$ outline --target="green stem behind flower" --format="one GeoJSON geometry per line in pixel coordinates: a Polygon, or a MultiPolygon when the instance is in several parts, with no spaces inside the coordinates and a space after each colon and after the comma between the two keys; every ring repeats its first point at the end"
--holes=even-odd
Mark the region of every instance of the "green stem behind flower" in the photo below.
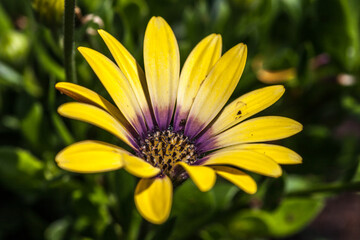
{"type": "Polygon", "coordinates": [[[314,194],[319,193],[332,193],[336,192],[355,191],[360,191],[360,182],[353,182],[349,183],[336,183],[309,189],[301,190],[290,192],[285,196],[292,197],[305,196],[314,194]]]}
{"type": "Polygon", "coordinates": [[[74,37],[75,15],[75,0],[65,0],[65,4],[64,25],[64,60],[66,76],[67,81],[75,83],[77,82],[76,77],[75,71],[74,50],[74,37]]]}

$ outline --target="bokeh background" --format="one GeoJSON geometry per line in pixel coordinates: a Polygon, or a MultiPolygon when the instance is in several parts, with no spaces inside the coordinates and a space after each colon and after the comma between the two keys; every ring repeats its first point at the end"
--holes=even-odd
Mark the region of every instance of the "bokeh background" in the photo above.
{"type": "MultiPolygon", "coordinates": [[[[278,143],[294,149],[303,157],[303,165],[286,166],[284,175],[277,179],[255,176],[260,188],[257,194],[250,196],[219,177],[213,190],[202,194],[189,179],[175,191],[171,218],[164,225],[156,226],[144,223],[134,206],[133,193],[137,179],[123,170],[108,173],[83,175],[66,172],[56,166],[54,159],[57,152],[73,142],[86,139],[102,140],[121,145],[115,137],[95,127],[73,120],[64,119],[56,113],[57,106],[71,99],[55,91],[55,82],[65,81],[63,50],[63,20],[64,2],[60,0],[0,0],[0,239],[44,239],[48,240],[77,239],[191,239],[360,239],[360,143],[360,27],[360,2],[356,0],[218,0],[211,1],[166,0],[77,0],[75,25],[75,46],[88,46],[111,56],[95,29],[105,29],[121,41],[142,65],[142,44],[146,25],[151,16],[161,16],[166,19],[174,31],[179,43],[182,64],[193,47],[209,33],[220,33],[223,38],[223,52],[240,42],[247,43],[249,52],[246,68],[232,99],[252,90],[273,84],[283,84],[287,90],[279,102],[259,115],[277,115],[290,117],[304,124],[304,130],[299,134],[278,143]]],[[[109,97],[86,62],[77,51],[75,55],[77,83],[109,97]]]]}

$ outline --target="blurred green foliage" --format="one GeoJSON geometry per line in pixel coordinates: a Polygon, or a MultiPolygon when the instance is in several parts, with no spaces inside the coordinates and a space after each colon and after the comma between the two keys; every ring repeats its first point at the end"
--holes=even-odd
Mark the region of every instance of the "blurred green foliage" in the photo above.
{"type": "MultiPolygon", "coordinates": [[[[75,46],[89,46],[111,56],[95,30],[99,28],[106,29],[121,41],[142,65],[142,44],[146,25],[151,16],[160,15],[168,21],[178,39],[182,63],[198,41],[214,31],[223,37],[224,51],[241,41],[248,45],[249,53],[245,72],[232,98],[270,83],[262,83],[256,67],[259,61],[264,69],[274,71],[294,68],[295,76],[281,81],[288,90],[278,103],[262,113],[286,116],[296,119],[304,125],[304,132],[280,143],[299,152],[305,158],[302,165],[285,167],[286,174],[277,180],[255,176],[259,185],[258,193],[250,197],[229,183],[219,178],[214,189],[203,194],[188,180],[175,191],[172,215],[163,226],[151,226],[143,221],[134,206],[133,193],[137,179],[122,170],[104,174],[79,175],[60,170],[54,163],[56,153],[70,143],[85,139],[98,139],[122,145],[110,134],[86,124],[61,118],[56,112],[57,106],[70,99],[55,92],[54,83],[65,80],[63,57],[62,10],[61,1],[39,0],[0,1],[0,2],[0,187],[2,194],[0,209],[0,239],[45,239],[49,240],[74,239],[240,239],[279,238],[292,236],[306,227],[323,208],[325,199],[342,191],[360,191],[360,54],[360,2],[355,0],[220,0],[208,1],[170,0],[77,0],[75,38],[75,46]],[[144,236],[140,229],[149,231],[144,236]]],[[[109,97],[83,58],[77,53],[75,57],[78,83],[109,97]]]]}

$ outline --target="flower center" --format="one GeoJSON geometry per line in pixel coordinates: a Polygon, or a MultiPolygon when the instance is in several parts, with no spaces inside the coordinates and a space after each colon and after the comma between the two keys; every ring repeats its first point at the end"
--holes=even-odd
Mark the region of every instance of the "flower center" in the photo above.
{"type": "Polygon", "coordinates": [[[149,134],[147,138],[141,142],[140,153],[141,157],[154,166],[159,167],[162,171],[162,173],[171,176],[172,171],[174,166],[176,162],[182,161],[190,164],[196,162],[196,153],[194,145],[190,141],[187,137],[180,133],[175,133],[170,130],[164,131],[157,131],[152,134],[149,134]]]}

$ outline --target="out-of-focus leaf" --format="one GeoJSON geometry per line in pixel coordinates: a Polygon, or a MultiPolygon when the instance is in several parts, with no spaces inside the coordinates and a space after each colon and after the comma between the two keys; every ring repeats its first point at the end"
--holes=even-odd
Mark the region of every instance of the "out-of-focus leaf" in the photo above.
{"type": "Polygon", "coordinates": [[[1,84],[9,86],[19,87],[22,86],[22,78],[21,74],[16,71],[12,68],[4,63],[0,61],[0,84],[1,84]]]}
{"type": "Polygon", "coordinates": [[[51,27],[56,26],[61,26],[63,18],[65,1],[63,0],[32,0],[32,6],[39,19],[41,23],[51,27]]]}
{"type": "Polygon", "coordinates": [[[20,125],[20,123],[19,119],[13,116],[3,116],[1,123],[2,124],[7,128],[14,130],[15,130],[19,129],[20,125]]]}
{"type": "Polygon", "coordinates": [[[300,175],[288,175],[286,184],[285,189],[285,191],[286,195],[288,193],[305,190],[309,188],[309,186],[315,187],[321,185],[321,184],[320,180],[316,177],[306,177],[308,178],[303,177],[300,175]]]}
{"type": "Polygon", "coordinates": [[[73,209],[77,214],[79,216],[73,224],[74,229],[79,232],[84,231],[88,229],[96,236],[101,236],[104,232],[111,221],[111,217],[108,209],[109,205],[109,198],[107,194],[102,186],[98,184],[99,180],[102,180],[102,175],[98,174],[94,174],[86,176],[86,184],[82,185],[78,190],[73,191],[72,198],[73,209]]]}
{"type": "Polygon", "coordinates": [[[36,146],[40,143],[40,139],[42,131],[41,132],[42,127],[43,115],[43,109],[42,105],[38,102],[34,102],[28,111],[26,115],[22,120],[21,124],[21,128],[22,132],[27,140],[33,145],[36,146]]]}
{"type": "Polygon", "coordinates": [[[10,20],[8,16],[4,10],[1,4],[0,6],[0,29],[1,29],[3,33],[11,29],[12,29],[12,25],[10,20]]]}
{"type": "Polygon", "coordinates": [[[211,190],[207,192],[200,192],[191,180],[189,179],[179,187],[175,190],[173,207],[171,216],[174,216],[176,219],[175,227],[171,238],[176,239],[186,239],[189,235],[200,227],[200,226],[208,221],[214,213],[216,207],[216,203],[215,199],[214,192],[211,190]]]}
{"type": "Polygon", "coordinates": [[[65,218],[61,219],[60,219],[50,224],[47,228],[44,234],[46,240],[60,240],[64,239],[67,230],[68,230],[70,223],[69,219],[65,218]]]}
{"type": "Polygon", "coordinates": [[[218,0],[216,1],[215,1],[212,9],[211,10],[212,20],[214,23],[214,24],[213,28],[217,31],[221,31],[225,27],[228,20],[230,16],[231,11],[230,8],[228,1],[222,0],[218,0]]]}
{"type": "Polygon", "coordinates": [[[354,66],[359,63],[360,58],[358,53],[360,49],[358,19],[358,1],[338,0],[320,0],[316,1],[316,11],[317,23],[315,26],[318,39],[323,48],[323,51],[329,53],[334,56],[340,61],[341,61],[345,68],[350,71],[354,69],[354,66]]]}
{"type": "Polygon", "coordinates": [[[270,212],[262,210],[245,210],[239,213],[229,224],[229,229],[233,236],[241,237],[258,236],[268,236],[279,237],[288,236],[297,232],[303,228],[312,221],[323,208],[324,203],[321,199],[303,198],[291,198],[283,201],[279,207],[274,211],[270,212]]]}
{"type": "Polygon", "coordinates": [[[65,73],[64,68],[52,59],[45,50],[42,46],[37,43],[35,43],[35,50],[37,58],[36,58],[39,62],[45,71],[46,70],[51,76],[55,76],[58,80],[63,81],[65,81],[65,73]]]}
{"type": "Polygon", "coordinates": [[[34,97],[39,97],[42,95],[43,91],[43,90],[41,87],[41,86],[36,78],[32,69],[28,67],[27,67],[24,72],[23,77],[24,83],[23,81],[24,88],[28,94],[34,97]]]}
{"type": "Polygon", "coordinates": [[[133,199],[134,195],[135,181],[135,177],[123,170],[118,171],[114,171],[107,174],[106,177],[108,181],[109,189],[109,193],[115,197],[113,202],[110,201],[110,210],[112,213],[120,223],[126,232],[130,229],[131,218],[133,217],[134,203],[133,199]]]}
{"type": "Polygon", "coordinates": [[[52,114],[51,112],[51,118],[53,122],[55,130],[56,130],[59,135],[62,139],[65,145],[69,145],[74,142],[74,140],[71,134],[62,120],[57,113],[53,112],[52,114]]]}
{"type": "Polygon", "coordinates": [[[298,22],[301,19],[302,15],[302,10],[301,1],[293,0],[283,0],[281,1],[283,5],[285,10],[292,18],[298,22]]]}
{"type": "Polygon", "coordinates": [[[21,63],[24,61],[29,51],[30,46],[28,37],[24,34],[20,32],[14,31],[10,31],[6,32],[0,36],[0,45],[2,50],[0,52],[0,59],[4,60],[4,61],[16,64],[21,63]]]}
{"type": "Polygon", "coordinates": [[[12,190],[14,190],[20,193],[22,191],[34,191],[41,187],[41,183],[43,180],[42,172],[44,165],[41,161],[36,158],[29,152],[20,148],[8,147],[4,146],[0,148],[0,180],[1,184],[12,190]]]}
{"type": "Polygon", "coordinates": [[[204,229],[200,231],[199,235],[200,239],[207,240],[219,240],[217,239],[226,240],[233,240],[234,238],[230,235],[228,230],[223,224],[219,223],[215,223],[208,226],[204,229]]]}
{"type": "Polygon", "coordinates": [[[236,194],[240,191],[238,187],[237,187],[231,183],[228,183],[222,182],[218,180],[216,184],[213,188],[213,190],[215,197],[216,202],[216,206],[219,211],[221,211],[228,208],[231,204],[231,202],[236,194]]]}
{"type": "Polygon", "coordinates": [[[157,230],[156,228],[156,231],[154,235],[151,239],[154,240],[165,240],[169,239],[170,236],[174,228],[176,220],[175,218],[172,218],[170,219],[162,225],[161,224],[157,230]]]}
{"type": "Polygon", "coordinates": [[[264,197],[264,204],[263,208],[267,209],[268,210],[274,210],[281,202],[283,196],[285,185],[285,175],[283,175],[279,178],[273,179],[267,179],[266,189],[264,197]]]}
{"type": "Polygon", "coordinates": [[[360,104],[354,97],[350,96],[346,96],[342,98],[342,104],[345,109],[354,114],[358,116],[360,116],[360,104]]]}

